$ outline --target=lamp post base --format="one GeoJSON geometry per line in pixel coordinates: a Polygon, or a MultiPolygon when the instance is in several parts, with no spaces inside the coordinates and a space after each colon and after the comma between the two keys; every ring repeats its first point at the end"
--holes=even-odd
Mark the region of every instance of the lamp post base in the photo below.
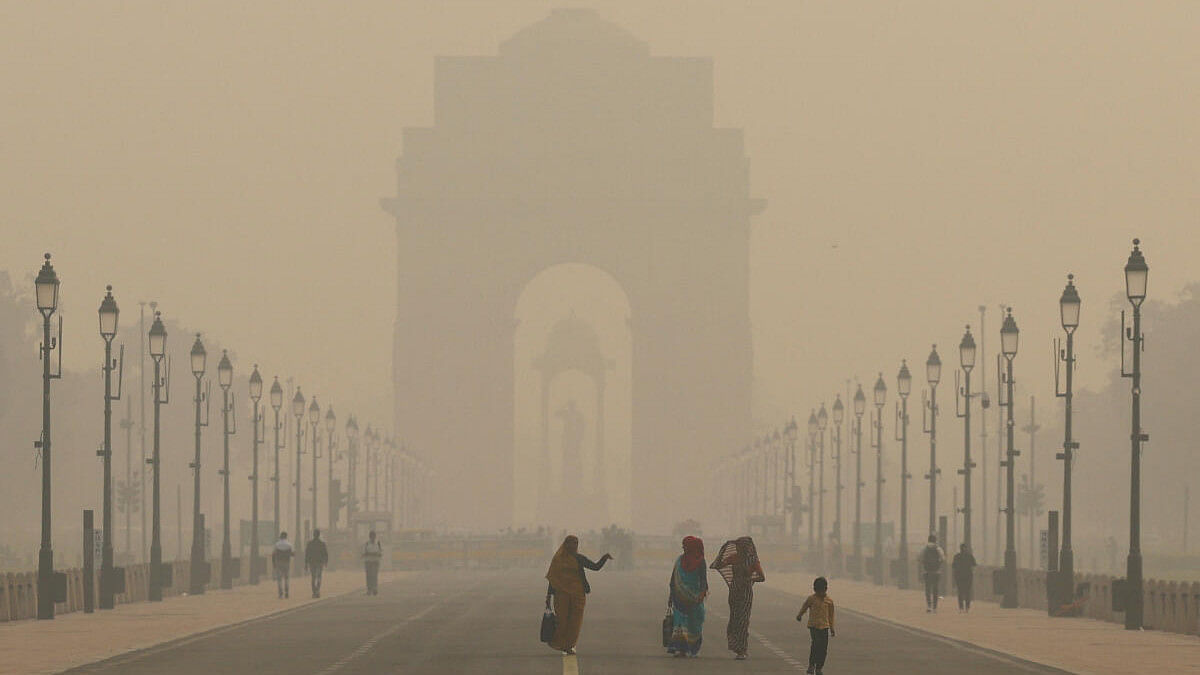
{"type": "Polygon", "coordinates": [[[202,548],[197,546],[197,542],[193,542],[190,567],[189,593],[193,595],[199,595],[204,593],[208,580],[208,569],[203,558],[202,548]]]}
{"type": "Polygon", "coordinates": [[[1132,552],[1127,556],[1126,597],[1125,626],[1126,630],[1141,630],[1143,626],[1144,594],[1142,572],[1142,557],[1140,552],[1132,552]]]}
{"type": "Polygon", "coordinates": [[[37,582],[37,617],[39,619],[55,619],[54,590],[53,549],[45,545],[39,552],[39,566],[37,582]]]}
{"type": "Polygon", "coordinates": [[[163,579],[162,578],[161,546],[152,545],[150,553],[150,569],[148,593],[148,599],[151,601],[160,601],[163,599],[162,586],[163,579]]]}
{"type": "Polygon", "coordinates": [[[1001,608],[1018,608],[1017,579],[1017,573],[1016,552],[1012,549],[1008,549],[1005,553],[1004,584],[1004,591],[1001,604],[1001,608]]]}

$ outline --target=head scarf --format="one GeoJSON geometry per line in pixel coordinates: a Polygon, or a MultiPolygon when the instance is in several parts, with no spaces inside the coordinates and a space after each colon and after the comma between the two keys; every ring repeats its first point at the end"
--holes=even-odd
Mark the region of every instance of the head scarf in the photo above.
{"type": "Polygon", "coordinates": [[[687,536],[682,541],[683,555],[681,559],[681,566],[684,571],[689,573],[704,565],[705,561],[705,557],[703,541],[695,536],[687,536]]]}
{"type": "Polygon", "coordinates": [[[560,592],[570,595],[584,595],[583,578],[581,574],[578,559],[575,557],[578,549],[578,538],[573,535],[568,535],[564,540],[552,558],[546,577],[550,584],[556,592],[560,592]]]}
{"type": "Polygon", "coordinates": [[[718,570],[728,585],[732,585],[735,564],[739,564],[744,560],[753,578],[757,581],[764,576],[761,564],[752,538],[747,535],[738,539],[726,541],[722,546],[710,568],[718,570]]]}

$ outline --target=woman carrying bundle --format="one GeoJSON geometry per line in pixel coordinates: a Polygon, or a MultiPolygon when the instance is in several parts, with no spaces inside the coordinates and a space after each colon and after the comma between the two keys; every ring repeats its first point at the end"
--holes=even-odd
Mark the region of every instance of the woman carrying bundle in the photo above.
{"type": "Polygon", "coordinates": [[[729,587],[729,598],[730,616],[727,628],[728,648],[735,653],[737,660],[747,659],[748,647],[749,623],[753,600],[752,584],[766,581],[752,538],[747,536],[734,540],[728,541],[723,545],[711,567],[719,571],[729,587]]]}

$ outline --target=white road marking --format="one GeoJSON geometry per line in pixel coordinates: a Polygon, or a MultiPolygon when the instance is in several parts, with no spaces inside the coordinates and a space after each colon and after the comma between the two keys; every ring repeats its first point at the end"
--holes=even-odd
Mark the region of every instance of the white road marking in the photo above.
{"type": "MultiPolygon", "coordinates": [[[[770,652],[796,670],[802,672],[807,669],[807,662],[802,662],[774,644],[762,634],[751,629],[750,635],[761,644],[770,652]]],[[[720,620],[728,621],[728,616],[711,610],[709,614],[720,620]]]]}
{"type": "Polygon", "coordinates": [[[577,655],[571,654],[563,654],[563,675],[578,675],[579,673],[577,655]]]}
{"type": "Polygon", "coordinates": [[[319,671],[318,675],[330,675],[337,672],[355,660],[364,656],[373,650],[380,641],[396,633],[408,624],[424,617],[446,601],[442,600],[407,618],[393,625],[384,631],[370,638],[357,648],[323,670],[319,671]]]}

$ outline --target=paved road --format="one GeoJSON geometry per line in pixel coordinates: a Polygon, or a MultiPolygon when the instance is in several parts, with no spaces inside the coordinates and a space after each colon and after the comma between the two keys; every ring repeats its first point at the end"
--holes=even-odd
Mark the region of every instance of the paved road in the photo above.
{"type": "MultiPolygon", "coordinates": [[[[725,594],[716,574],[701,659],[673,660],[658,646],[667,580],[633,572],[603,572],[591,575],[593,587],[577,657],[564,657],[536,641],[545,584],[536,571],[422,574],[384,585],[379,596],[351,595],[328,599],[306,607],[69,671],[73,673],[208,675],[244,673],[255,675],[457,674],[462,673],[537,675],[699,673],[802,673],[807,662],[807,633],[793,620],[800,599],[763,586],[758,589],[752,624],[751,659],[735,663],[724,645],[725,594]]],[[[857,673],[971,673],[980,675],[1063,672],[1030,664],[844,611],[825,672],[831,675],[857,673]]]]}

